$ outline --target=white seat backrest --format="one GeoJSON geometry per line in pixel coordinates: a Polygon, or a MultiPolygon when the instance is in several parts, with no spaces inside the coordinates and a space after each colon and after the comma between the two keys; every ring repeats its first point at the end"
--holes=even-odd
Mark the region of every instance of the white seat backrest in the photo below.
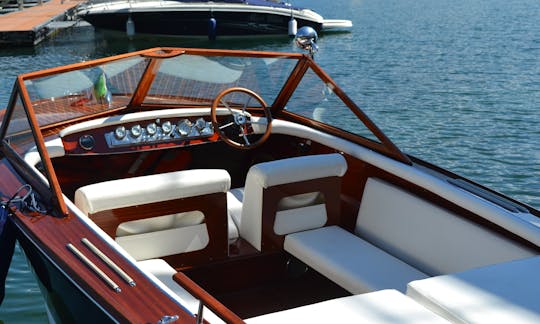
{"type": "Polygon", "coordinates": [[[355,233],[366,240],[427,274],[436,275],[452,273],[486,265],[534,255],[534,251],[519,245],[492,231],[450,211],[434,204],[383,180],[375,178],[368,178],[364,190],[356,224],[355,233]]]}
{"type": "MultiPolygon", "coordinates": [[[[263,195],[264,190],[273,187],[317,179],[333,177],[342,177],[348,168],[345,158],[339,153],[330,154],[314,155],[290,158],[257,164],[251,167],[246,178],[240,228],[240,235],[256,248],[261,251],[261,242],[263,226],[263,195]]],[[[297,231],[311,229],[323,226],[326,221],[326,213],[313,210],[313,205],[296,209],[294,213],[290,211],[283,213],[284,217],[271,226],[282,235],[297,231]],[[323,216],[325,221],[320,222],[323,216]],[[309,217],[311,213],[314,217],[309,217]]],[[[303,191],[295,194],[298,201],[307,200],[297,194],[315,192],[320,192],[320,188],[307,188],[303,191]]],[[[324,204],[320,206],[324,211],[324,204]]],[[[294,202],[293,198],[288,202],[294,202]]]]}
{"type": "Polygon", "coordinates": [[[89,185],[79,188],[75,194],[75,205],[121,245],[128,253],[137,260],[154,258],[181,253],[200,251],[207,248],[212,251],[218,251],[216,257],[222,257],[222,251],[227,251],[227,231],[228,223],[226,209],[226,193],[230,188],[230,176],[226,170],[214,169],[198,169],[173,172],[108,181],[89,185]]]}

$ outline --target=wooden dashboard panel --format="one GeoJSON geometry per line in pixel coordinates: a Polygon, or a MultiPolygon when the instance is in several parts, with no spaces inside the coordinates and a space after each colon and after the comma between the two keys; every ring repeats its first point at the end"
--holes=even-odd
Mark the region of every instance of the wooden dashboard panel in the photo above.
{"type": "MultiPolygon", "coordinates": [[[[218,141],[219,137],[215,132],[210,135],[175,137],[171,137],[170,140],[166,139],[143,141],[116,146],[111,146],[105,136],[112,136],[117,128],[123,126],[128,132],[134,125],[139,125],[143,128],[152,123],[163,123],[168,120],[172,125],[176,125],[180,122],[187,119],[194,124],[198,118],[203,118],[208,122],[210,118],[206,117],[177,117],[164,119],[162,120],[154,118],[123,123],[106,124],[100,127],[69,134],[63,137],[62,140],[66,155],[108,154],[155,150],[172,147],[179,147],[191,145],[196,145],[205,143],[218,141]],[[84,138],[88,139],[89,135],[93,140],[93,145],[89,148],[83,148],[80,140],[84,138]]],[[[176,132],[175,128],[172,132],[176,132]]]]}

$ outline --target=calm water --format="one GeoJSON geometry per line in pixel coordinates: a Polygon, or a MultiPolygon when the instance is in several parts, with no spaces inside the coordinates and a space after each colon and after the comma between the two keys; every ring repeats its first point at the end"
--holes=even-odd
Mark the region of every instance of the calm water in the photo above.
{"type": "MultiPolygon", "coordinates": [[[[540,19],[540,0],[343,0],[339,1],[297,0],[292,4],[311,7],[328,18],[350,18],[355,25],[351,34],[325,34],[319,41],[320,51],[316,59],[355,101],[359,103],[389,136],[405,151],[458,173],[534,206],[540,209],[540,19]]],[[[0,49],[0,107],[6,107],[16,74],[155,46],[183,46],[288,51],[294,50],[288,37],[276,37],[253,40],[211,42],[173,38],[137,38],[132,41],[95,31],[89,27],[65,32],[33,49],[0,49]]],[[[0,319],[7,323],[39,323],[47,321],[39,290],[18,250],[8,276],[7,297],[0,309],[0,319]]]]}

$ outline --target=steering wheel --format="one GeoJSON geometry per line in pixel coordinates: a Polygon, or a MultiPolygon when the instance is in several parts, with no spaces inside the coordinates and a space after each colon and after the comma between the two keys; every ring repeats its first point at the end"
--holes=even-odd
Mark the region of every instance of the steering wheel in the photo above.
{"type": "Polygon", "coordinates": [[[231,87],[218,94],[212,103],[211,114],[212,125],[223,141],[234,148],[245,149],[251,149],[259,146],[267,140],[271,132],[271,123],[272,119],[270,110],[263,99],[255,92],[246,88],[236,87],[231,87]],[[266,118],[266,122],[252,120],[246,109],[253,98],[259,103],[264,112],[264,117],[266,118]],[[239,92],[241,97],[247,97],[241,108],[241,110],[236,100],[234,105],[231,109],[231,101],[223,100],[227,96],[232,99],[239,96],[239,92]],[[256,133],[253,125],[260,125],[266,128],[262,135],[256,133]],[[218,107],[225,107],[227,113],[223,117],[221,113],[218,121],[217,111],[218,107]],[[258,136],[258,138],[252,138],[258,136]]]}

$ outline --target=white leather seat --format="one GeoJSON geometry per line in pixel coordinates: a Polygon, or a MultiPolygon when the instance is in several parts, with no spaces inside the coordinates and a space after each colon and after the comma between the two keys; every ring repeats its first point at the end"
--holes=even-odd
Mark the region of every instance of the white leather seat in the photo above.
{"type": "Polygon", "coordinates": [[[353,294],[358,294],[385,289],[395,289],[404,293],[409,282],[415,280],[427,278],[428,276],[391,255],[337,226],[332,226],[286,235],[284,249],[300,260],[353,294]]]}
{"type": "Polygon", "coordinates": [[[247,174],[245,187],[231,190],[227,195],[227,201],[229,214],[239,229],[239,235],[260,251],[262,247],[263,235],[263,217],[276,218],[266,235],[284,235],[294,232],[321,227],[327,223],[329,215],[327,213],[329,201],[335,196],[339,200],[340,182],[332,182],[335,190],[325,196],[323,201],[319,201],[320,193],[328,189],[324,182],[316,183],[310,181],[343,177],[348,167],[344,157],[340,154],[334,153],[290,158],[257,164],[251,167],[247,174]],[[277,196],[270,194],[272,188],[279,188],[277,196]],[[270,199],[277,200],[271,204],[270,199]]]}
{"type": "Polygon", "coordinates": [[[434,277],[422,280],[414,281],[408,284],[407,295],[434,312],[453,322],[472,323],[540,323],[540,279],[538,273],[540,266],[540,256],[517,260],[473,269],[453,274],[434,277]]]}
{"type": "MultiPolygon", "coordinates": [[[[188,170],[108,181],[89,185],[79,188],[75,194],[75,204],[101,227],[107,227],[106,232],[110,235],[128,252],[137,260],[156,258],[168,255],[202,250],[209,245],[208,221],[203,211],[209,206],[196,206],[190,209],[182,206],[183,203],[171,203],[164,209],[172,212],[164,214],[159,214],[161,208],[147,208],[145,212],[135,211],[128,215],[118,224],[110,221],[117,219],[118,210],[125,208],[135,208],[144,209],[140,206],[170,202],[179,199],[190,199],[222,193],[223,197],[223,222],[218,224],[220,228],[228,228],[228,236],[233,238],[239,236],[233,221],[227,218],[225,193],[229,190],[231,180],[227,171],[216,169],[201,169],[199,170],[188,170]],[[106,212],[115,211],[115,217],[107,217],[106,212]]],[[[224,248],[226,252],[227,240],[227,234],[225,234],[224,248]]],[[[217,200],[207,200],[213,203],[217,200]]]]}
{"type": "Polygon", "coordinates": [[[273,313],[267,314],[245,320],[247,324],[301,323],[411,323],[419,324],[448,323],[444,319],[438,316],[398,291],[394,290],[382,290],[377,292],[340,298],[273,313]]]}

